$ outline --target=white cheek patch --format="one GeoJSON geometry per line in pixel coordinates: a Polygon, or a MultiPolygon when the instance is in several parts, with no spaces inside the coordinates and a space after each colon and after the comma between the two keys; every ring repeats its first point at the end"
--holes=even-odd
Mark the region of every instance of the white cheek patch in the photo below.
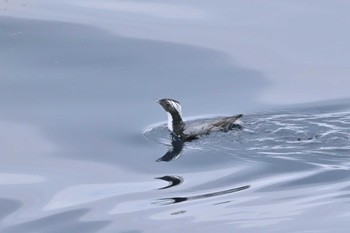
{"type": "Polygon", "coordinates": [[[180,104],[172,101],[169,101],[172,106],[177,110],[181,117],[182,113],[182,109],[180,104]]]}

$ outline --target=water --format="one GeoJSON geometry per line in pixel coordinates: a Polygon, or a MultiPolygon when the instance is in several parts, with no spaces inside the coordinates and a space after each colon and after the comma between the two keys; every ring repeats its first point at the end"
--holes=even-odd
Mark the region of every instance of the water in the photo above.
{"type": "MultiPolygon", "coordinates": [[[[132,233],[147,232],[310,232],[348,232],[350,185],[349,179],[350,143],[350,114],[347,54],[348,42],[345,27],[332,27],[332,33],[340,38],[336,46],[330,46],[330,41],[322,37],[313,37],[319,23],[326,19],[338,23],[348,21],[347,3],[338,3],[330,6],[323,2],[312,8],[301,2],[277,3],[259,3],[259,7],[239,1],[232,10],[204,1],[162,3],[142,1],[128,3],[120,1],[50,2],[1,1],[0,35],[0,231],[5,233],[112,232],[132,233]],[[185,119],[198,122],[218,116],[243,113],[244,129],[214,133],[185,144],[173,142],[166,128],[166,114],[154,100],[165,97],[175,98],[182,102],[185,119]],[[313,31],[304,30],[291,40],[288,33],[298,29],[299,23],[283,25],[290,19],[307,17],[308,9],[312,9],[316,20],[309,20],[303,25],[313,31]],[[270,43],[273,39],[287,42],[285,46],[270,43]],[[331,61],[321,57],[327,54],[338,55],[331,61]],[[328,45],[327,53],[315,47],[328,45]],[[261,27],[273,33],[270,37],[262,32],[261,27]],[[288,14],[272,11],[277,8],[285,10],[288,14]],[[260,33],[261,41],[250,36],[260,33]],[[300,38],[308,38],[305,43],[297,43],[300,38]],[[277,23],[271,19],[287,17],[277,23]],[[331,17],[334,9],[343,9],[331,17]],[[242,9],[254,14],[240,14],[242,9]]],[[[322,31],[329,26],[323,24],[322,31]]]]}

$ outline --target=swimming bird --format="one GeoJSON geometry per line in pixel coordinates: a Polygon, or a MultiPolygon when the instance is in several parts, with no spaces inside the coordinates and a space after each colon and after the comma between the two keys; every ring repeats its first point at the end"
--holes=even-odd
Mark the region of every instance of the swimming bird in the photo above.
{"type": "Polygon", "coordinates": [[[196,139],[202,135],[208,134],[215,131],[221,131],[226,132],[234,128],[240,129],[243,127],[239,124],[239,120],[243,115],[241,114],[233,116],[223,117],[213,119],[201,124],[190,123],[182,121],[182,109],[181,104],[177,101],[173,99],[164,98],[156,101],[164,108],[168,115],[168,129],[179,139],[183,141],[190,141],[196,139]]]}

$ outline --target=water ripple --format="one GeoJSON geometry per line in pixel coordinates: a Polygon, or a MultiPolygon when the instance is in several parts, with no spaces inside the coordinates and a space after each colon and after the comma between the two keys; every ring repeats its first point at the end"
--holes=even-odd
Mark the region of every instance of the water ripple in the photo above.
{"type": "MultiPolygon", "coordinates": [[[[326,112],[315,109],[310,109],[301,113],[296,110],[292,111],[285,111],[254,114],[248,114],[243,117],[244,127],[243,131],[233,130],[227,133],[219,132],[210,134],[192,142],[184,144],[184,150],[220,151],[223,154],[249,159],[259,156],[273,157],[282,156],[288,159],[298,158],[310,163],[310,157],[314,157],[311,163],[319,162],[325,159],[324,156],[330,156],[330,159],[335,156],[342,158],[349,158],[350,154],[350,111],[332,112],[326,112]]],[[[144,136],[152,141],[163,144],[171,148],[171,138],[165,124],[151,127],[144,132],[144,136]]],[[[207,119],[197,119],[198,123],[207,119]]]]}

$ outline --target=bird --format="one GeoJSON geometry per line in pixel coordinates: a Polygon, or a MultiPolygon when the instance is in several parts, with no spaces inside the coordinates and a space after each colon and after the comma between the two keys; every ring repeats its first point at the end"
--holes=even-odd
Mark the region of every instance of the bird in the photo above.
{"type": "Polygon", "coordinates": [[[209,133],[217,131],[221,131],[226,132],[235,128],[238,129],[242,129],[242,126],[240,124],[240,118],[242,118],[243,114],[239,114],[237,115],[217,118],[211,119],[203,123],[194,123],[184,122],[182,118],[182,108],[180,103],[176,100],[168,98],[164,98],[159,100],[155,100],[163,107],[163,109],[167,112],[168,118],[167,126],[170,131],[174,137],[178,140],[184,141],[191,141],[199,138],[200,136],[209,134],[209,133]]]}

